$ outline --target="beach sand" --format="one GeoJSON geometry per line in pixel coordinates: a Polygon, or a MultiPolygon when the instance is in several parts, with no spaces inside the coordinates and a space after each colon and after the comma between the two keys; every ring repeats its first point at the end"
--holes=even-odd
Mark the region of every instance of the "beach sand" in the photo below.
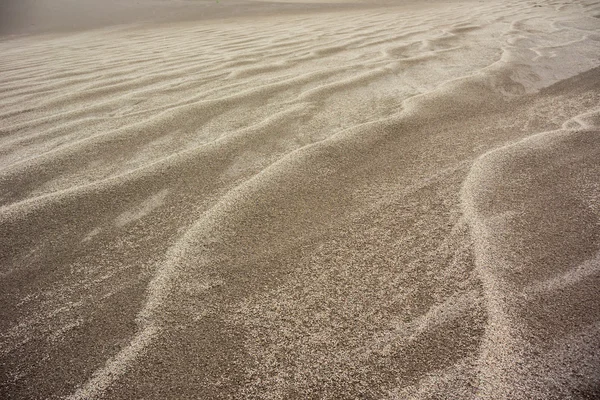
{"type": "Polygon", "coordinates": [[[600,396],[600,3],[589,1],[384,1],[378,2],[154,1],[4,1],[0,59],[0,398],[6,399],[595,399],[600,396]]]}

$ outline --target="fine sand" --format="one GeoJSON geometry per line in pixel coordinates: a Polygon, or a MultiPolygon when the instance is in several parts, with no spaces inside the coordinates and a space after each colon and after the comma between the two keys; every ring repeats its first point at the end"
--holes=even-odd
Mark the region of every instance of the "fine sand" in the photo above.
{"type": "Polygon", "coordinates": [[[600,399],[600,1],[535,0],[328,2],[101,0],[10,0],[2,3],[0,62],[0,399],[600,399]]]}

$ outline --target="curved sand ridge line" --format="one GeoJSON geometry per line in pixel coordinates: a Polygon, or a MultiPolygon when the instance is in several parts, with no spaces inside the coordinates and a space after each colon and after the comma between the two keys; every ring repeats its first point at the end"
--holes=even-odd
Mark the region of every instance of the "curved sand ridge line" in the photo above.
{"type": "MultiPolygon", "coordinates": [[[[55,174],[67,166],[60,167],[56,164],[66,164],[64,161],[73,157],[80,153],[86,151],[88,159],[91,157],[87,148],[94,147],[94,151],[100,158],[107,152],[114,152],[118,146],[122,146],[127,136],[132,137],[131,146],[139,146],[140,141],[147,143],[163,131],[161,127],[166,123],[175,123],[184,131],[192,129],[192,134],[195,127],[206,124],[206,119],[213,118],[213,111],[218,115],[223,113],[223,109],[233,102],[237,104],[243,99],[249,102],[256,101],[258,97],[274,95],[269,89],[287,88],[301,82],[285,80],[272,86],[262,87],[258,90],[252,89],[245,94],[239,94],[216,101],[209,101],[205,104],[194,100],[187,101],[180,105],[175,105],[155,117],[136,125],[111,131],[86,139],[81,143],[77,141],[67,146],[62,146],[41,158],[36,157],[36,162],[32,163],[30,157],[15,165],[16,171],[6,171],[4,178],[8,184],[14,180],[21,180],[17,165],[21,164],[28,169],[32,168],[37,164],[40,176],[49,171],[55,174]],[[103,150],[97,146],[106,143],[114,147],[103,150]],[[199,114],[200,120],[192,117],[199,114]],[[118,137],[119,141],[113,141],[113,137],[118,137]],[[146,136],[139,134],[143,131],[146,136]],[[85,147],[77,147],[81,145],[85,147]]],[[[386,69],[379,70],[379,74],[394,73],[405,67],[402,62],[398,64],[393,64],[386,69]]],[[[298,96],[299,101],[307,100],[308,93],[320,93],[328,86],[325,85],[298,96]]],[[[538,76],[537,82],[548,82],[533,71],[527,70],[520,75],[538,76]]],[[[513,48],[505,50],[503,58],[504,63],[512,60],[505,61],[504,58],[515,58],[513,48]]],[[[348,86],[341,81],[330,84],[330,88],[337,87],[342,90],[348,86]]],[[[377,76],[376,71],[371,71],[364,74],[367,80],[377,76]]],[[[307,79],[322,79],[324,75],[320,74],[306,76],[307,79]]],[[[561,47],[569,47],[574,52],[578,51],[571,42],[561,47]]],[[[365,79],[353,76],[347,83],[355,82],[365,79]]],[[[71,123],[69,130],[79,130],[80,126],[71,123]]],[[[426,43],[437,39],[425,39],[426,43]]],[[[15,144],[21,146],[24,142],[20,141],[15,144]]],[[[574,68],[569,68],[565,70],[573,72],[574,68]]],[[[539,56],[535,59],[539,64],[539,56]]],[[[550,69],[544,65],[542,69],[550,69]]],[[[110,168],[115,168],[113,163],[110,168]]],[[[332,73],[328,71],[325,75],[332,73]]]]}
{"type": "MultiPolygon", "coordinates": [[[[191,135],[199,136],[194,130],[199,126],[206,125],[207,120],[216,114],[221,114],[232,102],[239,106],[241,100],[251,102],[274,94],[273,90],[292,88],[303,82],[297,80],[305,79],[301,77],[282,81],[275,84],[249,90],[245,93],[205,103],[194,100],[185,101],[180,105],[176,105],[152,118],[134,125],[86,138],[82,141],[72,141],[67,145],[63,145],[41,155],[36,155],[33,159],[28,157],[7,169],[4,173],[2,178],[8,186],[18,189],[17,185],[11,185],[10,182],[18,181],[22,182],[21,176],[23,168],[28,175],[36,168],[38,180],[48,180],[47,174],[66,173],[65,168],[81,170],[81,165],[66,162],[85,152],[88,161],[103,157],[108,153],[121,153],[117,150],[125,145],[132,146],[139,146],[140,142],[146,143],[165,131],[161,128],[166,124],[176,124],[179,132],[189,130],[191,135]]],[[[340,90],[351,87],[360,81],[367,82],[371,79],[387,72],[391,73],[404,66],[400,65],[391,65],[391,70],[383,69],[378,73],[372,71],[365,73],[364,77],[360,78],[353,77],[327,85],[322,85],[299,95],[298,101],[315,100],[314,95],[323,94],[324,89],[330,92],[334,88],[340,90]]],[[[325,77],[332,74],[331,69],[321,72],[308,74],[304,77],[308,80],[312,79],[321,81],[325,77]]],[[[76,123],[70,123],[68,131],[79,131],[80,126],[76,123]]],[[[95,174],[103,173],[94,163],[95,174]]],[[[66,131],[53,129],[60,132],[63,142],[66,131]]],[[[114,170],[116,162],[110,163],[110,169],[114,170]]],[[[69,186],[73,179],[64,179],[69,186]]],[[[22,146],[24,142],[20,141],[16,145],[22,146]]],[[[37,136],[48,137],[45,131],[44,136],[37,134],[37,136]]],[[[34,184],[39,187],[39,181],[34,184]]],[[[20,190],[27,189],[25,185],[20,190]]],[[[94,177],[87,177],[88,181],[94,177]]],[[[124,167],[131,168],[130,164],[124,167]]],[[[348,69],[353,69],[351,64],[348,69]]]]}
{"type": "MultiPolygon", "coordinates": [[[[183,278],[176,279],[176,271],[169,268],[156,278],[151,285],[150,296],[146,307],[141,315],[145,318],[151,315],[155,312],[156,308],[163,304],[165,293],[170,293],[170,287],[174,286],[174,282],[183,278]]],[[[190,237],[185,237],[181,242],[189,248],[196,248],[203,242],[197,238],[205,236],[202,232],[206,228],[204,221],[194,227],[191,231],[187,231],[190,237]]],[[[143,341],[146,336],[146,332],[155,330],[152,322],[141,323],[144,327],[140,335],[132,343],[132,347],[137,347],[137,343],[143,341]]],[[[174,265],[181,263],[181,258],[180,249],[177,248],[175,257],[169,257],[169,264],[174,265]]],[[[90,396],[91,392],[88,390],[89,386],[87,386],[80,392],[76,393],[75,398],[84,398],[90,396]]],[[[257,190],[254,182],[250,181],[246,183],[248,188],[253,188],[249,190],[257,190]]],[[[222,203],[226,205],[235,203],[235,200],[227,199],[222,203]]],[[[199,269],[196,265],[194,269],[202,270],[207,267],[201,264],[199,269]]],[[[89,384],[94,385],[98,384],[97,380],[92,380],[89,384]]],[[[221,224],[215,224],[220,228],[212,228],[220,231],[221,224]]],[[[223,211],[221,215],[228,215],[228,211],[223,211]]],[[[251,195],[241,195],[239,196],[251,198],[251,195]]],[[[108,370],[112,371],[111,364],[108,364],[108,370]]],[[[209,213],[207,220],[212,220],[209,213]]],[[[197,260],[198,256],[189,258],[197,260]]],[[[218,209],[213,212],[219,213],[218,209]]],[[[107,374],[106,379],[111,375],[107,374]]],[[[243,188],[238,189],[243,191],[243,188]]]]}
{"type": "Polygon", "coordinates": [[[473,167],[464,187],[463,198],[466,213],[473,231],[477,266],[486,290],[489,320],[481,352],[481,398],[552,398],[578,396],[592,396],[600,378],[594,372],[600,360],[595,349],[600,343],[597,317],[600,306],[597,287],[600,276],[598,229],[599,214],[597,172],[600,111],[592,111],[578,116],[565,123],[562,130],[542,133],[485,154],[473,167]]]}
{"type": "MultiPolygon", "coordinates": [[[[20,296],[16,313],[33,317],[17,329],[10,326],[2,339],[3,354],[13,363],[20,351],[46,351],[34,346],[51,332],[64,332],[64,344],[72,343],[67,329],[76,314],[93,328],[93,303],[104,304],[130,290],[118,281],[139,281],[144,288],[122,313],[138,325],[115,328],[105,319],[108,352],[90,346],[73,350],[90,365],[70,373],[80,385],[71,398],[128,396],[130,386],[143,397],[225,393],[255,397],[286,397],[295,390],[321,397],[371,395],[424,397],[444,389],[468,399],[469,382],[477,382],[477,364],[485,365],[497,356],[477,356],[486,326],[483,292],[472,269],[468,239],[456,192],[477,149],[489,148],[528,133],[510,131],[494,120],[519,97],[594,66],[594,40],[568,28],[550,32],[552,20],[529,18],[513,25],[508,35],[528,37],[502,44],[492,37],[509,29],[515,14],[537,16],[542,10],[492,4],[459,15],[457,6],[409,15],[398,14],[413,26],[406,29],[396,14],[326,15],[298,22],[282,23],[280,33],[266,22],[226,25],[233,48],[221,37],[222,54],[207,52],[208,71],[215,71],[223,58],[231,62],[222,75],[232,83],[210,82],[211,74],[176,79],[176,72],[161,74],[162,63],[148,62],[148,72],[158,78],[139,81],[139,91],[112,99],[82,79],[80,88],[89,94],[63,98],[68,108],[75,98],[74,114],[60,114],[59,102],[15,90],[4,138],[15,144],[7,154],[16,163],[3,170],[3,237],[10,238],[10,250],[1,256],[7,287],[20,285],[33,294],[44,281],[27,281],[28,271],[43,271],[54,286],[40,298],[20,296]],[[260,42],[237,43],[246,29],[253,28],[274,61],[255,66],[245,64],[260,42]],[[332,43],[317,50],[305,39],[295,51],[293,33],[279,44],[268,41],[296,28],[298,36],[332,37],[332,43]],[[562,69],[552,60],[542,63],[544,42],[552,40],[555,57],[576,57],[582,64],[562,69]],[[102,109],[113,114],[122,107],[127,111],[94,125],[95,133],[77,131],[102,109]],[[55,315],[48,311],[65,300],[73,301],[73,308],[55,315]],[[20,100],[37,110],[31,126],[27,109],[17,113],[20,100]],[[408,33],[418,22],[438,29],[408,33]],[[149,268],[147,275],[134,276],[125,268],[149,268]],[[439,371],[445,378],[436,383],[423,377],[439,371]],[[239,64],[230,51],[247,49],[239,64]],[[24,332],[25,344],[15,343],[16,332],[24,332]],[[482,16],[497,17],[495,24],[485,25],[482,16]],[[64,130],[52,125],[70,116],[64,130]],[[535,70],[541,64],[554,75],[535,70]],[[135,98],[155,90],[157,96],[135,98]]],[[[181,57],[166,66],[194,73],[195,51],[210,47],[210,36],[200,44],[180,39],[195,36],[194,27],[135,32],[131,48],[152,49],[144,40],[164,40],[164,49],[181,57]]],[[[73,36],[70,47],[95,40],[103,52],[119,51],[123,47],[103,48],[103,40],[73,36]]],[[[583,264],[568,279],[594,276],[594,268],[583,264]]],[[[564,286],[550,279],[536,286],[539,293],[564,286]]],[[[29,77],[26,69],[12,75],[16,86],[29,77]]],[[[111,71],[126,81],[134,69],[111,71]]],[[[553,351],[566,358],[567,339],[553,351]]],[[[592,327],[573,334],[577,341],[594,331],[592,327]]],[[[88,330],[89,343],[104,343],[88,330]]],[[[559,17],[565,21],[578,18],[577,12],[559,17]]],[[[32,381],[42,367],[24,374],[32,381]]],[[[58,393],[67,394],[74,384],[69,382],[58,393]]],[[[114,86],[116,94],[132,85],[114,86]]],[[[569,112],[558,107],[553,113],[561,115],[569,112]]],[[[40,384],[39,393],[53,393],[40,384]]]]}

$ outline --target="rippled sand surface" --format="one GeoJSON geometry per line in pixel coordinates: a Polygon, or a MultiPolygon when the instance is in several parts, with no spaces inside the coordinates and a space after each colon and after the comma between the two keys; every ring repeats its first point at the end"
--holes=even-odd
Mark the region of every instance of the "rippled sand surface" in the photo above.
{"type": "Polygon", "coordinates": [[[122,20],[130,24],[57,31],[0,37],[0,395],[7,399],[222,399],[599,399],[600,393],[600,3],[588,0],[401,2],[347,4],[222,2],[201,18],[183,21],[122,20]]]}

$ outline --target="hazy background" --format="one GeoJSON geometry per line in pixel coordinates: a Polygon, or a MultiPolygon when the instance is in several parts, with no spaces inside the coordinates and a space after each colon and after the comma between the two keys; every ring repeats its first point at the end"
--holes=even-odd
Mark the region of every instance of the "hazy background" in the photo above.
{"type": "Polygon", "coordinates": [[[351,8],[360,7],[361,0],[351,1],[344,0],[318,1],[313,0],[293,2],[287,1],[274,2],[250,0],[182,0],[0,0],[0,34],[17,34],[77,30],[129,23],[182,21],[209,18],[220,18],[241,15],[265,15],[275,13],[297,12],[304,10],[309,11],[318,8],[328,7],[334,9],[345,7],[351,8]]]}

